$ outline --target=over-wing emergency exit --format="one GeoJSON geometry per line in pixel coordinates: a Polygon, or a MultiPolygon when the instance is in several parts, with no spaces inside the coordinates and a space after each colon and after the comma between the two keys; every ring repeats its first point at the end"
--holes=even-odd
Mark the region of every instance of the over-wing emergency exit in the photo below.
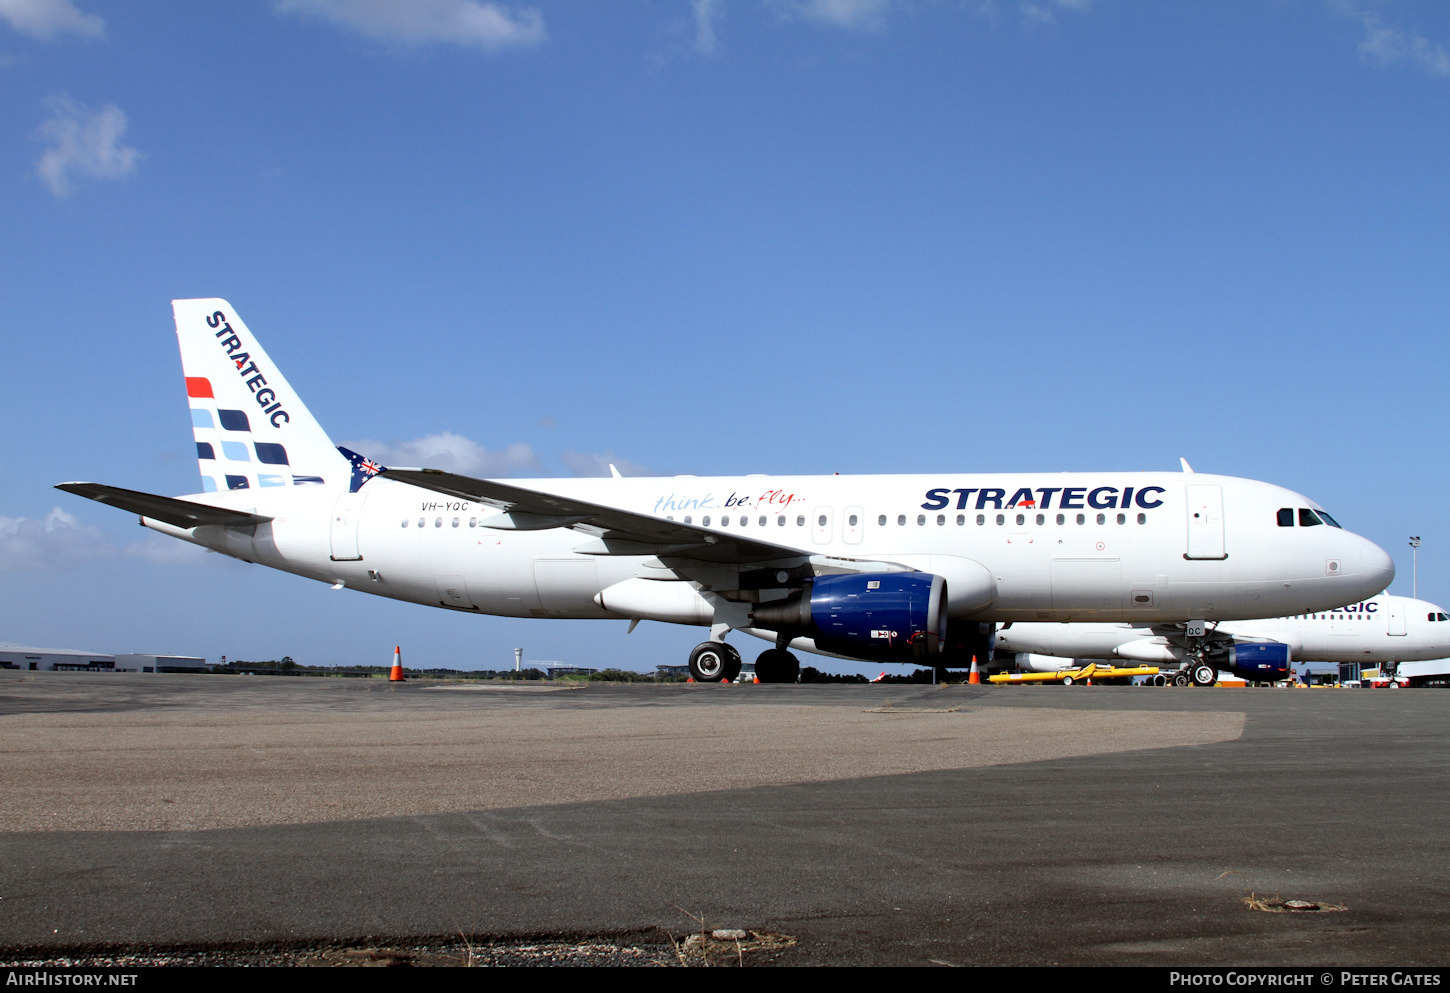
{"type": "Polygon", "coordinates": [[[1266,482],[1189,472],[1013,473],[486,480],[425,468],[389,468],[334,445],[226,300],[173,301],[203,491],[176,499],[80,481],[58,487],[139,514],[147,527],[239,558],[351,589],[451,610],[520,617],[649,620],[709,627],[710,637],[690,654],[695,679],[733,679],[742,659],[725,637],[738,630],[774,643],[756,662],[761,681],[795,681],[795,649],[860,660],[962,667],[986,655],[997,622],[1065,620],[1197,624],[1322,610],[1375,595],[1393,579],[1393,564],[1382,548],[1344,529],[1309,498],[1266,482]]]}

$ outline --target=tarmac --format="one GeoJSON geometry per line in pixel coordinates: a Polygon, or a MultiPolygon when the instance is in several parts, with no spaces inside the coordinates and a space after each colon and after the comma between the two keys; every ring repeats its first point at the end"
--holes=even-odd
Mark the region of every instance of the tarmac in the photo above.
{"type": "Polygon", "coordinates": [[[692,931],[743,929],[735,964],[1009,964],[1441,966],[1450,906],[1446,720],[1450,694],[1422,691],[868,685],[512,685],[303,678],[5,672],[0,684],[0,962],[164,950],[212,957],[294,949],[330,963],[360,948],[476,943],[499,947],[594,947],[652,962],[678,960],[692,931]]]}

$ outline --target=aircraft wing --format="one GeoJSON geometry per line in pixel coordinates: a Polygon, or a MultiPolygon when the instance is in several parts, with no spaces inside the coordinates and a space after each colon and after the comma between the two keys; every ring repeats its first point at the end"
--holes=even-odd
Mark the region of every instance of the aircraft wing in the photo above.
{"type": "Polygon", "coordinates": [[[190,501],[89,482],[69,482],[57,484],[55,488],[78,495],[178,527],[188,529],[204,525],[219,525],[233,527],[250,526],[270,521],[272,517],[201,504],[190,501]]]}
{"type": "Polygon", "coordinates": [[[754,563],[811,557],[808,551],[732,534],[726,534],[645,514],[600,505],[570,497],[549,494],[498,481],[478,479],[437,470],[387,468],[380,475],[456,498],[481,503],[501,509],[502,513],[481,523],[502,530],[538,530],[565,526],[596,536],[598,540],[576,550],[585,554],[666,556],[718,563],[754,563]]]}

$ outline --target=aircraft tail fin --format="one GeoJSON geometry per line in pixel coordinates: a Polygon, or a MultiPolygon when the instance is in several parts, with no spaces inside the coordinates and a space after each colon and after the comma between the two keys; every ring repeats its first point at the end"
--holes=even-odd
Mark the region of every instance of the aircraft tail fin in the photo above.
{"type": "Polygon", "coordinates": [[[353,473],[349,460],[338,450],[227,301],[213,298],[172,301],[204,491],[319,485],[337,488],[348,487],[353,473]]]}

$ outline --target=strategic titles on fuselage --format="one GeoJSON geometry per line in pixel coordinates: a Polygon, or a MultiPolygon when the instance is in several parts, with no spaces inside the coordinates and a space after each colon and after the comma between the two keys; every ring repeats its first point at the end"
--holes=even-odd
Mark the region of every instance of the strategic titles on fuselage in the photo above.
{"type": "Polygon", "coordinates": [[[1021,487],[1014,490],[1003,487],[961,488],[938,487],[927,491],[921,509],[944,510],[952,503],[952,494],[956,495],[955,510],[1013,509],[1125,509],[1134,506],[1147,510],[1162,506],[1163,501],[1157,498],[1167,490],[1161,486],[1131,487],[1098,486],[1094,487],[1021,487]],[[974,507],[968,508],[973,493],[977,494],[974,507]],[[1057,506],[1053,508],[1052,501],[1059,494],[1057,506]]]}

